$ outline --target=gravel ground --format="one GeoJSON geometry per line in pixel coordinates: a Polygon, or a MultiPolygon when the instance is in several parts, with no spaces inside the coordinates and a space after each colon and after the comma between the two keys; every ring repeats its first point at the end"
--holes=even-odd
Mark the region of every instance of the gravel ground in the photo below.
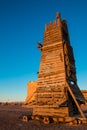
{"type": "Polygon", "coordinates": [[[9,105],[5,105],[7,106],[0,106],[0,130],[87,130],[87,125],[70,126],[67,126],[63,124],[53,124],[45,125],[37,121],[30,120],[29,122],[23,122],[20,117],[23,115],[21,114],[27,113],[25,114],[29,113],[29,114],[33,111],[30,109],[22,108],[21,106],[17,105],[11,105],[13,106],[9,105]]]}

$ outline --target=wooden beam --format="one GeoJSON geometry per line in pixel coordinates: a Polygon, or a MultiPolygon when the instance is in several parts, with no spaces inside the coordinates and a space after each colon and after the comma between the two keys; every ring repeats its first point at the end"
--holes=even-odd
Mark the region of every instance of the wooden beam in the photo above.
{"type": "Polygon", "coordinates": [[[70,94],[72,97],[80,113],[83,118],[85,118],[85,116],[78,103],[78,102],[75,97],[71,89],[70,88],[69,84],[66,82],[66,88],[67,86],[69,93],[70,91],[70,94]]]}

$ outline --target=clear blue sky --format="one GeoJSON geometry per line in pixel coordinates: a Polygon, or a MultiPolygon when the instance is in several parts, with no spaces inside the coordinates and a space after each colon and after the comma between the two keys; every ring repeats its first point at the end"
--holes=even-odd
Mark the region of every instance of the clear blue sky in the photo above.
{"type": "Polygon", "coordinates": [[[24,101],[25,98],[27,94],[27,82],[37,80],[37,72],[39,69],[40,56],[40,52],[37,48],[37,42],[39,41],[43,42],[43,36],[45,24],[50,22],[51,21],[55,20],[56,11],[61,13],[61,17],[67,20],[71,44],[74,50],[74,54],[76,63],[77,74],[78,84],[81,89],[87,89],[87,0],[0,0],[0,101],[24,101]]]}

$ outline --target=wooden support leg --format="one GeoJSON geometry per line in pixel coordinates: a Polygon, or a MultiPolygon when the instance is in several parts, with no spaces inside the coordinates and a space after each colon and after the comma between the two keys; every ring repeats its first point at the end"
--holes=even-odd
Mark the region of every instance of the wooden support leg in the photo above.
{"type": "Polygon", "coordinates": [[[68,90],[70,93],[78,109],[82,117],[85,118],[85,116],[78,103],[71,89],[70,88],[69,84],[66,82],[66,87],[67,85],[68,90]]]}

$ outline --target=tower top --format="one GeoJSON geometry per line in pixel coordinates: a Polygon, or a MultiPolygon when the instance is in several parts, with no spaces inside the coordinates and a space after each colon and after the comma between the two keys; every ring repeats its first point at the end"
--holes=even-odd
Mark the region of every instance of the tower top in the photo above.
{"type": "Polygon", "coordinates": [[[57,20],[54,20],[54,22],[50,22],[49,24],[46,24],[45,29],[45,31],[54,30],[54,28],[60,27],[61,28],[62,27],[62,23],[61,16],[59,12],[57,12],[56,15],[57,20]]]}
{"type": "Polygon", "coordinates": [[[52,43],[60,41],[62,41],[63,37],[62,38],[63,32],[62,33],[63,29],[63,27],[66,31],[67,32],[66,26],[66,22],[64,25],[64,22],[61,18],[60,13],[57,12],[56,15],[57,20],[55,20],[52,22],[51,22],[45,26],[44,40],[44,44],[52,43]]]}
{"type": "Polygon", "coordinates": [[[57,11],[56,17],[58,20],[58,26],[61,27],[62,27],[61,18],[59,11],[58,13],[57,11]]]}
{"type": "Polygon", "coordinates": [[[56,18],[59,19],[60,19],[60,13],[58,11],[56,14],[56,18]]]}

